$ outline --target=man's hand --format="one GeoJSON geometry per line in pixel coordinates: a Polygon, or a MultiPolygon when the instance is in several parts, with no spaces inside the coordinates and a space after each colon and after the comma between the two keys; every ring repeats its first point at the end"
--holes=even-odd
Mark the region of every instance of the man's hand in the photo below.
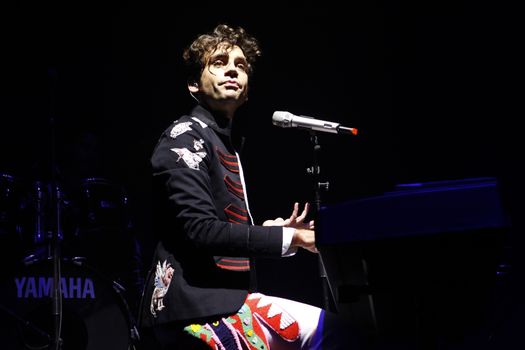
{"type": "Polygon", "coordinates": [[[279,217],[273,220],[268,220],[264,221],[263,226],[279,226],[295,228],[295,231],[292,238],[291,247],[300,247],[315,253],[319,253],[315,245],[315,234],[314,230],[315,228],[314,221],[304,222],[309,210],[309,203],[306,203],[303,210],[300,215],[298,215],[299,209],[299,203],[295,203],[294,206],[293,211],[290,217],[286,219],[279,217]]]}
{"type": "Polygon", "coordinates": [[[296,229],[292,238],[291,247],[300,247],[305,249],[313,253],[319,253],[315,245],[315,233],[313,230],[303,229],[296,229]]]}
{"type": "Polygon", "coordinates": [[[268,220],[264,221],[263,226],[279,226],[290,227],[300,229],[305,229],[312,230],[315,228],[313,220],[306,223],[304,221],[308,213],[309,209],[309,203],[306,203],[302,212],[298,217],[299,207],[299,203],[296,202],[294,205],[293,211],[290,217],[286,219],[279,217],[273,220],[268,220]]]}

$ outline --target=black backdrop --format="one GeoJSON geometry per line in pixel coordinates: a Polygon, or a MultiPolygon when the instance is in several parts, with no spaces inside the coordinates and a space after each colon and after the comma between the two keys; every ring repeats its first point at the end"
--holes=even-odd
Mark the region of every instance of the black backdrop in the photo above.
{"type": "MultiPolygon", "coordinates": [[[[338,122],[361,130],[358,137],[320,134],[323,178],[332,184],[323,199],[328,205],[356,197],[381,193],[398,183],[459,179],[471,177],[494,176],[500,181],[505,204],[513,218],[512,255],[515,280],[520,281],[521,267],[523,173],[519,169],[519,133],[512,116],[519,118],[514,87],[517,22],[513,10],[478,1],[412,2],[403,0],[379,2],[359,1],[345,4],[333,1],[315,2],[268,1],[251,3],[199,2],[195,4],[149,4],[121,1],[109,3],[96,1],[82,4],[48,4],[35,6],[2,5],[2,79],[0,95],[2,171],[26,183],[49,177],[54,142],[56,166],[60,172],[59,180],[74,188],[80,179],[90,176],[109,177],[127,188],[134,222],[142,245],[145,264],[149,264],[151,249],[148,158],[159,134],[177,116],[187,111],[194,103],[185,89],[185,77],[180,74],[182,48],[196,35],[222,22],[243,26],[260,40],[264,54],[257,64],[248,103],[241,110],[239,124],[247,138],[244,154],[249,197],[256,221],[289,214],[294,201],[312,201],[313,190],[305,170],[311,163],[312,149],[307,132],[281,129],[271,125],[271,114],[278,109],[338,122]]],[[[319,304],[316,259],[305,253],[283,262],[262,261],[259,280],[262,290],[319,304]]],[[[509,312],[506,319],[519,320],[519,312],[509,312]]],[[[519,295],[520,285],[516,282],[510,295],[519,295]]]]}

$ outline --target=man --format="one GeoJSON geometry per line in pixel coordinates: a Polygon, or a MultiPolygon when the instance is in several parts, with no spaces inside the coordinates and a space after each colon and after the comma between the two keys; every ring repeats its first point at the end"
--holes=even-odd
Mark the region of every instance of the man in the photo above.
{"type": "Polygon", "coordinates": [[[236,111],[247,100],[249,80],[255,60],[260,54],[258,42],[241,28],[218,25],[211,33],[199,36],[184,52],[183,57],[189,68],[188,90],[199,103],[190,113],[178,119],[160,137],[151,159],[154,178],[156,228],[159,238],[150,275],[146,283],[140,320],[147,348],[172,349],[206,348],[223,349],[322,349],[347,349],[346,345],[331,345],[336,337],[336,328],[331,327],[332,317],[319,308],[292,301],[256,293],[252,290],[254,277],[250,270],[253,257],[278,257],[292,254],[300,247],[315,253],[314,222],[304,222],[309,209],[307,204],[299,216],[299,204],[295,203],[291,217],[285,219],[266,220],[262,226],[253,225],[246,196],[242,169],[238,155],[231,141],[230,127],[236,111]]]}

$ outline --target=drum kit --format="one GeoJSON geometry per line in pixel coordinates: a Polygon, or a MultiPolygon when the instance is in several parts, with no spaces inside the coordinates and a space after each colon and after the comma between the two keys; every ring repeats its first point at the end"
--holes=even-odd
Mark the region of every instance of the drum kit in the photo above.
{"type": "Polygon", "coordinates": [[[138,245],[132,239],[127,196],[124,187],[105,178],[83,178],[70,193],[66,194],[61,186],[48,181],[22,181],[12,174],[0,173],[0,242],[2,250],[0,257],[0,340],[2,349],[45,349],[106,350],[133,349],[138,339],[138,334],[128,293],[131,288],[140,288],[138,279],[133,287],[129,285],[131,279],[120,278],[129,272],[129,276],[139,276],[141,271],[131,271],[133,263],[129,259],[137,258],[138,251],[130,251],[138,245]],[[127,249],[129,257],[123,257],[121,253],[127,249]]]}

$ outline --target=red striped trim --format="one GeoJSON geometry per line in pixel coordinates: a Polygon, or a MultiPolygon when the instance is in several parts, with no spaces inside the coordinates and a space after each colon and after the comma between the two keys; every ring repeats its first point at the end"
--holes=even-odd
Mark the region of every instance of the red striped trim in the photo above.
{"type": "Polygon", "coordinates": [[[248,260],[244,258],[233,259],[231,258],[221,258],[220,260],[221,262],[232,263],[246,263],[248,260]]]}
{"type": "Polygon", "coordinates": [[[215,264],[219,267],[223,269],[242,271],[249,270],[250,266],[249,265],[249,259],[244,257],[216,257],[218,256],[214,257],[215,261],[215,264]]]}
{"type": "Polygon", "coordinates": [[[238,220],[233,218],[228,218],[228,222],[235,224],[247,224],[247,222],[242,220],[238,220]]]}
{"type": "Polygon", "coordinates": [[[250,271],[249,264],[246,266],[235,266],[223,265],[219,263],[216,263],[216,266],[220,267],[220,268],[228,270],[243,271],[250,271]]]}
{"type": "Polygon", "coordinates": [[[230,211],[228,211],[228,213],[238,218],[243,220],[247,220],[247,216],[243,215],[240,215],[234,212],[230,211]]]}
{"type": "Polygon", "coordinates": [[[249,222],[248,218],[247,211],[233,204],[229,204],[224,210],[225,213],[229,221],[232,222],[236,223],[245,224],[249,222]]]}
{"type": "Polygon", "coordinates": [[[233,194],[239,198],[243,200],[244,200],[244,191],[242,185],[242,183],[234,181],[229,175],[225,175],[224,180],[225,183],[228,190],[233,194]]]}
{"type": "Polygon", "coordinates": [[[216,146],[216,151],[219,157],[219,159],[222,165],[228,170],[235,173],[239,173],[239,166],[237,158],[235,155],[232,155],[222,151],[217,147],[216,146]]]}

